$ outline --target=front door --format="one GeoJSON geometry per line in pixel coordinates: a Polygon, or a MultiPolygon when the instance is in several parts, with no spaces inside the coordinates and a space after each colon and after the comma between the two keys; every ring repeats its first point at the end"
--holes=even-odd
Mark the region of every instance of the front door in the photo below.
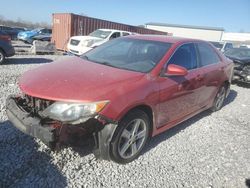
{"type": "Polygon", "coordinates": [[[184,44],[178,48],[168,62],[167,65],[171,64],[175,64],[184,67],[188,70],[188,74],[185,76],[177,76],[159,77],[159,85],[160,89],[159,96],[159,102],[158,124],[157,122],[158,128],[167,124],[173,122],[177,121],[187,115],[192,113],[198,109],[197,100],[198,95],[200,94],[203,86],[202,72],[197,66],[197,57],[195,47],[193,43],[184,44]]]}

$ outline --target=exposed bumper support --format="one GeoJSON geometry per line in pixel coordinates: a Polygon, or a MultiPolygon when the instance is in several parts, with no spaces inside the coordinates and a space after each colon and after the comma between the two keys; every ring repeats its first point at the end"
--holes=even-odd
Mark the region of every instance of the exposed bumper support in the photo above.
{"type": "Polygon", "coordinates": [[[46,144],[49,145],[53,142],[55,141],[55,137],[54,128],[45,125],[41,125],[40,120],[39,118],[31,117],[30,114],[21,109],[17,104],[15,99],[12,95],[7,98],[6,105],[6,109],[7,115],[12,124],[18,129],[23,132],[31,136],[38,138],[46,144]]]}

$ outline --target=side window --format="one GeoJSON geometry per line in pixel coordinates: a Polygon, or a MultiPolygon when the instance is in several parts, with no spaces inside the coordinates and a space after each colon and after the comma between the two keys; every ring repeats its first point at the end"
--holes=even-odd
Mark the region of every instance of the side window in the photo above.
{"type": "Polygon", "coordinates": [[[110,40],[116,38],[120,37],[120,32],[116,32],[114,33],[110,36],[110,40]]]}
{"type": "Polygon", "coordinates": [[[122,33],[123,36],[126,36],[131,35],[129,33],[125,32],[122,33]]]}
{"type": "Polygon", "coordinates": [[[211,64],[215,64],[219,62],[220,60],[220,59],[216,53],[208,44],[204,43],[198,43],[197,45],[200,56],[200,65],[202,66],[206,66],[211,64]]]}
{"type": "Polygon", "coordinates": [[[45,29],[41,29],[39,32],[40,34],[44,34],[45,33],[45,29]]]}
{"type": "Polygon", "coordinates": [[[176,50],[174,54],[169,61],[168,64],[173,64],[178,65],[184,67],[189,70],[197,68],[197,60],[196,51],[194,46],[195,45],[191,43],[189,44],[185,44],[181,46],[181,47],[176,50]]]}

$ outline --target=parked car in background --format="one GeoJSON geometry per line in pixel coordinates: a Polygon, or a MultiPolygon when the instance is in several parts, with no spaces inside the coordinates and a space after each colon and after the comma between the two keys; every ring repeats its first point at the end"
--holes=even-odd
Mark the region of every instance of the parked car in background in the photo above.
{"type": "Polygon", "coordinates": [[[27,43],[31,43],[30,44],[34,41],[36,36],[40,36],[40,39],[47,38],[49,34],[51,36],[52,31],[51,29],[43,28],[38,28],[40,29],[35,29],[30,31],[26,31],[20,32],[18,34],[18,39],[27,43]]]}
{"type": "Polygon", "coordinates": [[[6,57],[10,57],[14,55],[15,53],[13,46],[11,44],[11,37],[6,33],[2,31],[0,31],[0,64],[4,63],[6,58],[6,57]]]}
{"type": "Polygon", "coordinates": [[[32,38],[34,42],[34,40],[45,41],[49,41],[47,42],[51,41],[51,37],[52,37],[51,33],[46,33],[48,34],[40,34],[33,37],[32,38]]]}
{"type": "Polygon", "coordinates": [[[223,46],[223,44],[224,43],[220,42],[209,41],[211,44],[219,50],[221,50],[223,46]]]}
{"type": "Polygon", "coordinates": [[[7,100],[7,115],[14,126],[25,133],[38,138],[52,147],[58,145],[79,134],[93,133],[96,143],[94,152],[97,157],[105,159],[111,159],[119,163],[128,163],[138,157],[149,137],[154,136],[203,111],[209,109],[216,111],[222,108],[224,101],[230,90],[230,86],[233,69],[233,63],[206,41],[149,35],[133,35],[112,40],[86,53],[80,57],[71,57],[54,63],[48,64],[27,72],[22,76],[19,82],[23,95],[9,96],[7,100]]]}
{"type": "Polygon", "coordinates": [[[112,39],[117,38],[123,36],[131,35],[132,33],[130,32],[118,30],[108,29],[98,29],[96,30],[88,35],[89,36],[74,36],[70,38],[67,47],[69,52],[74,54],[77,55],[81,55],[86,52],[108,41],[112,39]]]}
{"type": "Polygon", "coordinates": [[[233,44],[230,42],[225,42],[224,41],[223,46],[220,51],[223,52],[227,51],[228,49],[232,49],[233,48],[233,44]]]}
{"type": "Polygon", "coordinates": [[[229,49],[233,48],[233,44],[229,42],[209,42],[212,44],[219,50],[222,52],[223,52],[229,49]]]}
{"type": "Polygon", "coordinates": [[[15,28],[10,27],[6,26],[0,25],[0,31],[2,31],[6,33],[10,36],[12,40],[16,40],[17,38],[17,36],[19,32],[20,31],[15,28]]]}
{"type": "Polygon", "coordinates": [[[234,48],[226,51],[224,54],[234,62],[234,75],[233,79],[239,81],[250,83],[250,49],[248,48],[234,48]]]}

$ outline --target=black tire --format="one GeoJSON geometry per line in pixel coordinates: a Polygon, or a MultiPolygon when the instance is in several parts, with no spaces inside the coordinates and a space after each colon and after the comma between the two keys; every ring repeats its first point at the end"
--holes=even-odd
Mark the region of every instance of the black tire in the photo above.
{"type": "Polygon", "coordinates": [[[0,64],[3,64],[5,61],[6,56],[5,55],[4,51],[0,49],[0,64]]]}
{"type": "Polygon", "coordinates": [[[118,123],[118,126],[113,136],[111,143],[110,155],[112,160],[116,162],[121,164],[125,164],[130,162],[137,158],[140,154],[142,150],[147,142],[149,137],[150,127],[150,121],[148,116],[144,111],[140,110],[134,110],[130,112],[118,123]],[[130,132],[130,138],[128,139],[129,136],[124,137],[125,133],[130,132]],[[123,150],[125,145],[130,145],[128,149],[123,150]],[[133,150],[137,152],[134,153],[133,150]]]}
{"type": "Polygon", "coordinates": [[[211,111],[214,112],[219,110],[223,107],[226,96],[227,89],[225,85],[224,85],[220,87],[215,97],[213,105],[211,108],[211,111]]]}

